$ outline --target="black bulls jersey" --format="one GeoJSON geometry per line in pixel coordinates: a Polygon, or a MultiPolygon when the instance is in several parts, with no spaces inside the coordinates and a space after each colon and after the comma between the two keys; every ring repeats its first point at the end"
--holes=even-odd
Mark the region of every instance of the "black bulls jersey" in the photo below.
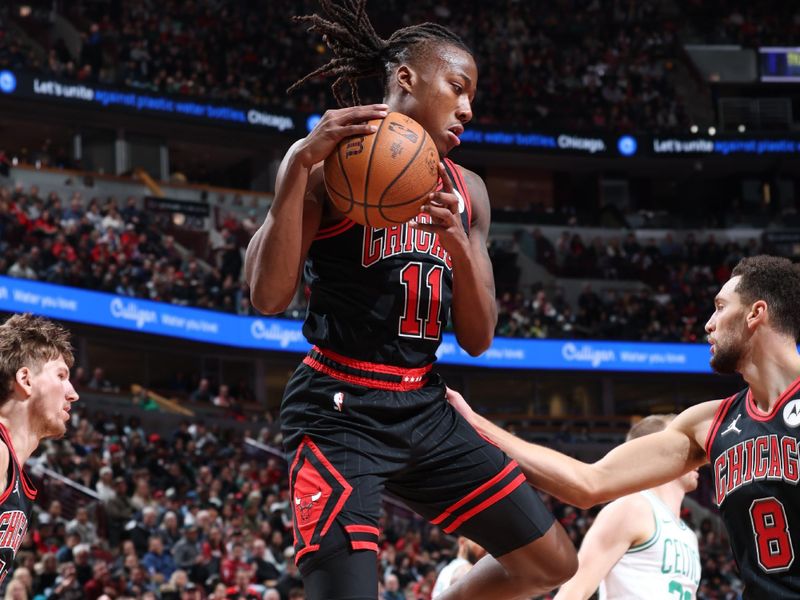
{"type": "Polygon", "coordinates": [[[0,442],[7,446],[9,453],[9,463],[6,489],[0,493],[0,583],[2,583],[9,571],[13,569],[16,552],[21,544],[26,533],[35,497],[37,493],[18,461],[11,442],[10,436],[6,428],[0,423],[0,442]]]}
{"type": "MultiPolygon", "coordinates": [[[[305,278],[310,287],[310,299],[303,330],[308,342],[355,359],[402,367],[418,367],[433,362],[449,317],[452,292],[452,261],[434,234],[414,229],[405,224],[383,229],[368,228],[346,219],[320,230],[310,248],[305,267],[305,278]]],[[[471,216],[470,196],[459,167],[445,158],[445,169],[460,197],[461,221],[468,235],[471,216]]]]}
{"type": "Polygon", "coordinates": [[[750,599],[773,598],[777,599],[800,598],[800,543],[800,470],[798,440],[800,433],[800,378],[784,392],[769,415],[758,410],[748,388],[725,400],[718,409],[708,435],[706,448],[714,476],[717,502],[729,533],[733,552],[745,584],[744,597],[750,599]]]}

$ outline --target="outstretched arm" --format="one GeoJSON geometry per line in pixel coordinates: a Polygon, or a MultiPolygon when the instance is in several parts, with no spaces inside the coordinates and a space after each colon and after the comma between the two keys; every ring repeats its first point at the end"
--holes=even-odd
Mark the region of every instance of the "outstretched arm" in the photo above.
{"type": "Polygon", "coordinates": [[[645,542],[655,531],[654,517],[648,502],[638,493],[620,499],[608,505],[599,513],[584,539],[578,554],[579,565],[577,573],[561,587],[554,600],[587,600],[597,589],[602,581],[616,564],[631,547],[645,542]]]}
{"type": "Polygon", "coordinates": [[[448,389],[448,400],[480,433],[494,442],[519,464],[528,479],[535,487],[572,505],[587,508],[638,491],[666,483],[689,471],[699,467],[707,461],[704,448],[705,438],[720,401],[707,402],[690,408],[682,413],[663,431],[638,438],[617,447],[596,463],[587,464],[548,448],[524,441],[504,430],[473,411],[460,394],[448,389]]]}

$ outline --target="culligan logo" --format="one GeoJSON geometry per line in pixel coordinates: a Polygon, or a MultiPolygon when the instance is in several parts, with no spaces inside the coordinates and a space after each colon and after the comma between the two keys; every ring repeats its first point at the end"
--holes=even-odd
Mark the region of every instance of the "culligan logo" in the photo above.
{"type": "Polygon", "coordinates": [[[142,329],[147,324],[157,322],[157,315],[155,311],[140,308],[135,302],[130,301],[125,304],[121,298],[116,298],[111,301],[110,308],[111,315],[115,318],[135,322],[137,329],[142,329]]]}
{"type": "Polygon", "coordinates": [[[251,334],[255,339],[264,340],[276,341],[282,349],[293,343],[303,342],[304,338],[301,330],[295,330],[282,327],[275,323],[271,323],[268,327],[262,320],[256,319],[251,325],[251,334]]]}
{"type": "Polygon", "coordinates": [[[562,357],[569,362],[583,362],[590,363],[594,369],[605,363],[616,361],[616,356],[614,350],[602,350],[593,348],[590,344],[584,344],[580,346],[570,342],[563,345],[562,350],[562,357]]]}

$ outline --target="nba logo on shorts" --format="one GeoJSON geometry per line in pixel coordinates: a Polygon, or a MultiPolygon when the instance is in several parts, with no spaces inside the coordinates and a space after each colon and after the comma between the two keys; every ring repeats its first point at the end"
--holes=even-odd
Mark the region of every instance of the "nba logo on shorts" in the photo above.
{"type": "Polygon", "coordinates": [[[337,411],[342,412],[342,406],[344,398],[343,392],[336,392],[333,397],[334,406],[337,411]]]}

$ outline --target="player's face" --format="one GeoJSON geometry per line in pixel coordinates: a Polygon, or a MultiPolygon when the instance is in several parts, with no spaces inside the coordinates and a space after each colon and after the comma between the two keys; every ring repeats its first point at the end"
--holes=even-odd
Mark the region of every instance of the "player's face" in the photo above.
{"type": "Polygon", "coordinates": [[[415,65],[414,73],[418,76],[414,81],[413,92],[404,98],[398,110],[418,121],[431,136],[441,156],[447,155],[452,149],[460,144],[459,136],[463,133],[464,127],[473,117],[472,108],[477,82],[478,73],[474,58],[467,52],[457,47],[446,44],[441,44],[431,49],[428,59],[420,65],[415,65]]]}
{"type": "Polygon", "coordinates": [[[63,358],[59,357],[44,364],[38,372],[32,374],[31,379],[32,392],[30,400],[35,421],[34,426],[41,437],[62,437],[66,432],[66,427],[70,417],[69,413],[72,402],[77,401],[79,397],[69,379],[69,369],[63,358]]]}
{"type": "Polygon", "coordinates": [[[711,366],[717,373],[728,374],[737,372],[740,363],[745,351],[745,343],[747,330],[745,317],[748,309],[741,302],[740,296],[735,290],[741,277],[737,276],[730,279],[722,288],[715,299],[715,310],[705,326],[711,348],[712,357],[710,361],[711,366]]]}

